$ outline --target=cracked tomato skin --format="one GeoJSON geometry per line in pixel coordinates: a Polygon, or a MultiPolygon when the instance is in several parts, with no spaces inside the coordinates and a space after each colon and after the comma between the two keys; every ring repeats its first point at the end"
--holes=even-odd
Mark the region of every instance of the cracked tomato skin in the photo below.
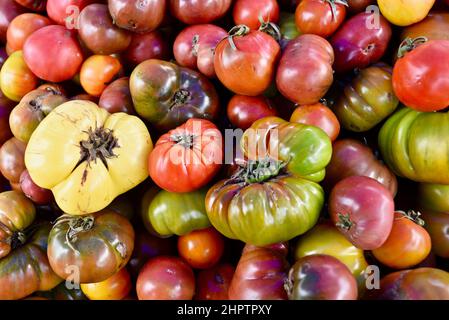
{"type": "Polygon", "coordinates": [[[25,153],[25,164],[33,181],[39,186],[46,189],[51,189],[58,205],[64,212],[75,215],[81,215],[99,211],[106,207],[119,195],[133,188],[147,178],[148,168],[147,158],[152,149],[152,143],[150,135],[144,123],[136,117],[123,113],[110,114],[105,110],[98,107],[94,102],[75,100],[60,105],[46,117],[32,134],[25,153]],[[105,149],[110,149],[105,156],[100,155],[102,150],[94,147],[90,153],[83,155],[81,151],[85,151],[91,137],[97,137],[98,128],[104,128],[100,132],[112,134],[114,142],[105,143],[105,149]],[[88,162],[90,156],[95,159],[88,162]]]}

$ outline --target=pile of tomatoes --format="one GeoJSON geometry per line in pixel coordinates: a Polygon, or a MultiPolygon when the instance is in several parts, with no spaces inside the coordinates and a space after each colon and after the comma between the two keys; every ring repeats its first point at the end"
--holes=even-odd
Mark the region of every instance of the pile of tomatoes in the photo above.
{"type": "Polygon", "coordinates": [[[449,299],[449,112],[449,1],[429,0],[103,0],[0,0],[0,299],[112,300],[127,299],[267,300],[272,299],[449,299]]]}

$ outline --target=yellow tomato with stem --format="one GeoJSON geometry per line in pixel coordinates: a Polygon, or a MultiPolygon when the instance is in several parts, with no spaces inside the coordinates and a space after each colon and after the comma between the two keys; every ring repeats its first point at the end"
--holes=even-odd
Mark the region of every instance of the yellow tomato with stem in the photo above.
{"type": "Polygon", "coordinates": [[[407,26],[418,22],[422,20],[426,17],[433,6],[436,0],[377,0],[381,12],[384,17],[393,24],[400,26],[407,26]]]}
{"type": "Polygon", "coordinates": [[[153,147],[152,141],[146,125],[137,117],[122,113],[109,114],[106,110],[102,109],[92,102],[83,100],[74,100],[65,103],[54,109],[39,125],[33,133],[30,139],[25,152],[25,164],[33,181],[42,188],[51,189],[58,205],[64,212],[74,215],[82,215],[92,213],[101,210],[111,203],[117,196],[133,188],[148,177],[148,164],[147,159],[153,147]]]}

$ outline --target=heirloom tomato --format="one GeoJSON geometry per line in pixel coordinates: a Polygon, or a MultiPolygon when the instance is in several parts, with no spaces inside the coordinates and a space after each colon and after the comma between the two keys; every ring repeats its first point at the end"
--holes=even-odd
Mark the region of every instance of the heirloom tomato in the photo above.
{"type": "Polygon", "coordinates": [[[0,90],[0,145],[4,145],[2,144],[8,140],[8,139],[12,137],[12,133],[9,124],[9,120],[10,114],[12,110],[16,105],[16,102],[13,101],[7,98],[0,90]]]}
{"type": "Polygon", "coordinates": [[[423,218],[425,222],[424,226],[430,235],[431,239],[432,247],[432,251],[438,256],[446,259],[449,258],[449,232],[448,234],[449,226],[449,213],[447,212],[425,211],[423,214],[423,218]]]}
{"type": "Polygon", "coordinates": [[[35,203],[39,205],[49,204],[53,199],[51,191],[47,189],[42,188],[36,185],[32,180],[28,172],[28,170],[24,170],[21,174],[19,184],[20,182],[20,188],[25,196],[31,199],[35,203]]]}
{"type": "Polygon", "coordinates": [[[348,6],[348,10],[352,13],[358,13],[362,11],[366,10],[367,7],[375,3],[377,1],[375,0],[347,0],[348,6]]]}
{"type": "Polygon", "coordinates": [[[427,15],[434,4],[436,0],[409,0],[405,1],[401,0],[377,0],[382,15],[392,23],[398,26],[407,26],[418,22],[424,19],[427,15]]]}
{"type": "Polygon", "coordinates": [[[0,171],[2,175],[12,183],[18,183],[20,180],[20,176],[25,169],[24,156],[26,147],[26,143],[22,142],[14,137],[7,141],[1,146],[0,151],[0,171]]]}
{"type": "Polygon", "coordinates": [[[392,82],[392,68],[383,64],[378,64],[359,71],[357,75],[350,84],[345,86],[343,92],[332,108],[337,116],[342,126],[348,130],[358,132],[364,132],[370,130],[394,112],[397,107],[399,102],[394,93],[392,82]]]}
{"type": "Polygon", "coordinates": [[[129,87],[129,77],[124,77],[118,79],[114,81],[105,88],[102,93],[99,100],[99,107],[104,109],[111,113],[123,112],[129,114],[135,114],[135,112],[129,87]]]}
{"type": "Polygon", "coordinates": [[[149,232],[161,237],[168,237],[174,234],[179,236],[187,234],[195,230],[202,229],[209,227],[210,223],[206,213],[204,202],[206,191],[202,190],[188,193],[171,193],[164,190],[158,192],[157,189],[151,189],[146,192],[143,198],[141,209],[141,213],[144,224],[149,232]]]}
{"type": "Polygon", "coordinates": [[[65,300],[69,301],[80,300],[87,300],[87,298],[84,294],[81,289],[73,288],[68,289],[65,282],[62,282],[51,290],[38,293],[38,297],[41,297],[52,300],[65,300]]]}
{"type": "Polygon", "coordinates": [[[227,107],[227,114],[228,118],[232,125],[243,130],[247,129],[256,121],[264,117],[277,116],[278,114],[277,110],[273,108],[272,104],[266,97],[262,96],[255,96],[255,97],[239,95],[234,95],[230,100],[227,107]]]}
{"type": "Polygon", "coordinates": [[[9,50],[14,51],[22,50],[23,45],[28,37],[34,32],[39,29],[43,27],[47,26],[51,24],[51,22],[48,18],[38,14],[30,13],[25,13],[14,18],[8,28],[6,38],[7,36],[7,43],[9,50]]]}
{"type": "Polygon", "coordinates": [[[193,69],[197,69],[203,74],[210,78],[215,77],[214,62],[214,56],[215,48],[220,41],[227,36],[227,32],[223,29],[217,26],[210,24],[204,24],[202,25],[197,25],[189,26],[180,32],[176,38],[173,47],[174,56],[177,62],[182,66],[193,69]]]}
{"type": "Polygon", "coordinates": [[[132,36],[131,42],[128,47],[121,55],[125,60],[129,67],[133,68],[139,64],[146,60],[153,59],[169,60],[171,56],[170,48],[165,37],[161,32],[156,30],[151,32],[141,34],[135,33],[132,36]]]}
{"type": "Polygon", "coordinates": [[[335,54],[335,59],[334,68],[336,72],[342,73],[350,71],[356,68],[360,69],[365,68],[381,59],[385,53],[392,35],[391,27],[386,19],[380,15],[373,12],[363,12],[354,16],[345,22],[339,30],[332,36],[331,41],[335,54]]]}
{"type": "Polygon", "coordinates": [[[228,290],[234,274],[235,269],[232,265],[228,264],[221,264],[209,269],[203,270],[198,273],[196,287],[197,289],[195,297],[196,300],[229,300],[228,290]]]}
{"type": "Polygon", "coordinates": [[[237,0],[234,5],[233,10],[233,20],[236,25],[244,25],[248,26],[251,30],[256,30],[261,27],[265,23],[278,23],[280,14],[279,10],[279,6],[276,0],[237,0]]]}
{"type": "Polygon", "coordinates": [[[38,79],[29,68],[25,62],[22,51],[16,51],[10,55],[1,68],[0,75],[0,87],[3,94],[9,99],[18,102],[28,93],[38,86],[38,79]]]}
{"type": "Polygon", "coordinates": [[[303,257],[297,261],[291,268],[288,274],[288,278],[286,281],[285,288],[290,300],[357,300],[358,291],[357,286],[357,281],[347,266],[335,258],[329,255],[316,254],[303,257]]]}
{"type": "Polygon", "coordinates": [[[150,178],[161,188],[170,192],[190,192],[198,189],[210,182],[221,166],[223,155],[222,147],[223,143],[221,134],[217,127],[210,121],[202,119],[189,119],[186,123],[179,127],[168,132],[160,137],[149,157],[148,163],[150,178]]]}
{"type": "Polygon", "coordinates": [[[49,19],[50,18],[58,24],[61,25],[68,27],[79,27],[78,14],[88,5],[99,1],[94,0],[47,0],[47,4],[46,9],[49,19]]]}
{"type": "Polygon", "coordinates": [[[214,58],[214,66],[217,77],[227,88],[235,93],[243,95],[254,96],[260,95],[269,88],[274,76],[278,59],[280,55],[280,47],[276,40],[268,34],[258,30],[250,30],[246,25],[240,25],[231,29],[228,37],[224,39],[216,46],[214,58]]]}
{"type": "Polygon", "coordinates": [[[323,189],[315,182],[324,179],[325,168],[331,157],[331,142],[323,130],[312,126],[287,122],[274,116],[257,120],[244,134],[241,140],[241,146],[245,156],[250,159],[232,177],[216,183],[209,191],[206,197],[206,209],[212,225],[228,238],[237,239],[255,245],[265,245],[289,240],[307,231],[316,223],[324,201],[323,189]]]}
{"type": "Polygon", "coordinates": [[[66,29],[65,27],[57,25],[51,25],[39,29],[29,36],[25,42],[23,48],[23,56],[26,63],[30,69],[35,75],[44,80],[54,82],[59,82],[71,79],[76,75],[83,61],[83,57],[82,50],[77,39],[75,31],[66,29]]]}
{"type": "Polygon", "coordinates": [[[78,272],[80,283],[94,283],[104,281],[112,276],[125,266],[131,256],[134,245],[134,231],[130,222],[122,216],[110,210],[105,210],[97,213],[82,216],[62,215],[56,220],[48,238],[48,256],[51,267],[59,276],[65,279],[72,276],[75,268],[78,272]]]}
{"type": "Polygon", "coordinates": [[[100,108],[94,103],[87,101],[76,100],[67,102],[59,106],[45,118],[34,132],[27,146],[25,157],[26,166],[32,179],[38,186],[52,190],[58,205],[64,212],[76,215],[81,215],[98,211],[110,204],[117,196],[133,188],[141,182],[146,179],[148,170],[147,158],[152,149],[152,142],[148,130],[142,121],[136,117],[122,113],[109,114],[106,110],[100,108]],[[126,179],[122,178],[126,171],[126,179]]]}
{"type": "Polygon", "coordinates": [[[45,11],[47,0],[14,0],[18,3],[28,9],[34,11],[45,11]]]}
{"type": "Polygon", "coordinates": [[[284,284],[287,278],[287,274],[289,266],[285,256],[287,250],[284,244],[279,244],[266,247],[258,247],[251,245],[246,245],[243,250],[242,255],[238,263],[228,291],[230,300],[287,300],[287,294],[284,288],[284,284]]]}
{"type": "Polygon", "coordinates": [[[147,120],[161,132],[166,132],[179,126],[191,118],[201,118],[211,120],[216,119],[218,115],[219,107],[218,95],[213,85],[206,77],[199,73],[184,67],[180,67],[172,63],[160,60],[151,59],[145,61],[137,66],[132,73],[130,79],[130,89],[136,112],[143,118],[147,120]]]}
{"type": "Polygon", "coordinates": [[[187,24],[201,24],[208,23],[212,21],[216,20],[224,16],[227,12],[231,6],[232,0],[166,0],[169,1],[170,9],[171,14],[176,18],[187,24]]]}
{"type": "Polygon", "coordinates": [[[277,70],[276,81],[277,87],[281,93],[283,95],[290,100],[301,105],[313,104],[318,102],[326,93],[330,87],[333,81],[333,75],[332,64],[334,60],[334,55],[332,47],[325,39],[315,35],[302,35],[290,41],[283,53],[277,70]]]}
{"type": "Polygon", "coordinates": [[[166,0],[149,0],[145,1],[139,0],[108,0],[109,11],[114,22],[118,27],[139,33],[149,32],[157,28],[161,23],[165,14],[166,0]]]}
{"type": "Polygon", "coordinates": [[[449,133],[449,113],[445,112],[431,113],[430,112],[422,113],[408,108],[404,108],[391,115],[381,129],[378,138],[380,150],[384,160],[391,170],[400,176],[419,182],[438,184],[449,184],[449,147],[440,140],[449,133]]]}
{"type": "Polygon", "coordinates": [[[442,110],[449,106],[449,81],[446,76],[449,71],[449,56],[446,54],[449,49],[449,40],[432,40],[427,42],[426,38],[421,37],[413,39],[406,39],[401,45],[398,55],[399,58],[396,63],[393,70],[393,87],[396,95],[403,104],[408,107],[416,110],[426,112],[442,110]]]}
{"type": "Polygon", "coordinates": [[[0,300],[15,300],[24,298],[37,291],[45,291],[50,290],[57,286],[62,280],[55,274],[50,265],[47,256],[47,243],[48,235],[51,225],[46,223],[39,226],[32,234],[32,235],[17,247],[7,256],[0,260],[0,286],[3,290],[0,290],[0,300]]]}
{"type": "Polygon", "coordinates": [[[337,118],[333,112],[329,108],[324,105],[320,103],[315,103],[317,104],[298,106],[294,111],[290,118],[290,122],[296,123],[300,123],[308,125],[312,125],[321,128],[329,137],[333,141],[337,138],[340,132],[340,124],[337,118]]]}
{"type": "Polygon", "coordinates": [[[118,77],[122,70],[122,66],[119,60],[113,56],[101,55],[94,55],[86,59],[82,65],[80,72],[80,82],[84,90],[89,94],[96,97],[100,97],[106,87],[118,77]]]}
{"type": "Polygon", "coordinates": [[[4,43],[6,42],[6,38],[7,30],[12,20],[19,15],[26,13],[27,10],[22,6],[18,4],[15,0],[4,0],[0,2],[0,40],[4,43]]]}
{"type": "Polygon", "coordinates": [[[159,256],[148,261],[141,270],[138,277],[136,287],[137,295],[139,300],[191,300],[195,292],[195,276],[190,266],[181,259],[177,257],[163,256],[159,256]]]}
{"type": "Polygon", "coordinates": [[[105,280],[95,283],[88,283],[80,285],[81,289],[86,296],[91,300],[120,300],[126,297],[130,292],[132,287],[131,278],[126,268],[122,268],[122,269],[110,277],[105,280]]]}
{"type": "Polygon", "coordinates": [[[420,22],[407,27],[402,30],[401,36],[401,40],[404,40],[408,38],[413,39],[420,37],[425,37],[429,40],[449,40],[449,12],[430,12],[425,19],[420,22]]]}
{"type": "Polygon", "coordinates": [[[420,183],[418,187],[419,203],[420,207],[425,210],[435,211],[442,212],[449,212],[449,185],[420,183]]]}

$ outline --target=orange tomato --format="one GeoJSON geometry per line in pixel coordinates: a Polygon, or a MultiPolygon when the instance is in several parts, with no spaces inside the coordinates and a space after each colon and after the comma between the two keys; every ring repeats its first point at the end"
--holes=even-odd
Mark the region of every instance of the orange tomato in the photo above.
{"type": "Polygon", "coordinates": [[[119,300],[123,299],[128,296],[131,290],[132,286],[131,279],[129,274],[125,267],[123,268],[115,274],[109,278],[101,282],[85,284],[81,284],[81,289],[86,296],[91,300],[119,300]]]}
{"type": "Polygon", "coordinates": [[[86,60],[81,67],[80,76],[80,82],[85,91],[92,96],[99,97],[108,85],[118,77],[122,70],[122,66],[119,60],[113,56],[101,55],[93,55],[86,60]]]}
{"type": "Polygon", "coordinates": [[[212,227],[204,229],[197,230],[178,238],[178,249],[179,255],[187,261],[193,268],[204,269],[210,268],[218,262],[223,254],[224,246],[224,240],[222,235],[212,227]]]}
{"type": "Polygon", "coordinates": [[[372,251],[377,260],[389,267],[397,269],[402,269],[409,268],[418,264],[426,258],[430,252],[431,248],[431,238],[427,231],[420,225],[411,219],[408,214],[401,212],[396,212],[391,232],[385,243],[379,248],[372,251]]]}
{"type": "Polygon", "coordinates": [[[23,45],[28,37],[30,35],[35,31],[51,24],[51,21],[46,17],[38,14],[32,13],[25,13],[20,15],[13,19],[8,27],[7,32],[7,43],[9,54],[15,51],[22,50],[23,45]]]}

